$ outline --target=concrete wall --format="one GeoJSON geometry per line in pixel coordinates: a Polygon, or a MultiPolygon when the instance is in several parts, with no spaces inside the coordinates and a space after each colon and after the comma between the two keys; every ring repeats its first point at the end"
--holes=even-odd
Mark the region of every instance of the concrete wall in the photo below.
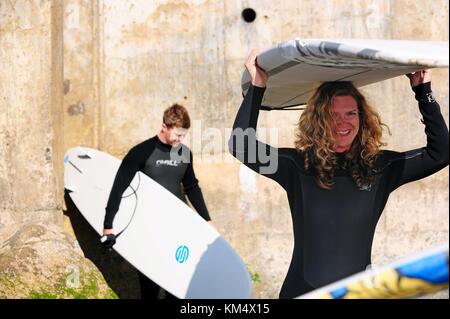
{"type": "MultiPolygon", "coordinates": [[[[174,102],[182,103],[188,108],[194,124],[187,140],[194,153],[194,166],[215,226],[233,245],[260,281],[255,284],[255,297],[276,298],[289,265],[292,249],[292,225],[286,196],[277,184],[246,169],[229,156],[226,148],[214,150],[210,142],[218,139],[224,146],[241,100],[240,79],[246,57],[253,46],[265,47],[296,37],[437,40],[448,41],[448,0],[409,1],[405,0],[304,0],[300,1],[236,0],[216,1],[198,0],[108,1],[68,0],[60,2],[62,11],[61,26],[63,40],[52,38],[51,1],[18,1],[0,1],[0,62],[2,69],[0,76],[0,134],[3,142],[0,148],[0,223],[12,225],[23,216],[42,216],[43,211],[57,219],[64,204],[62,193],[62,156],[67,148],[79,145],[91,146],[122,157],[131,146],[157,133],[161,123],[162,111],[174,102]],[[252,7],[258,15],[253,23],[244,22],[240,14],[245,7],[252,7]]],[[[392,194],[378,227],[374,243],[373,263],[382,264],[448,240],[448,168],[433,176],[403,187],[392,194]]],[[[363,89],[392,131],[392,136],[386,136],[387,148],[401,151],[424,146],[425,138],[418,110],[406,78],[398,78],[369,86],[363,89]]],[[[293,146],[294,128],[300,112],[261,112],[259,127],[277,129],[267,140],[274,146],[293,146]]],[[[448,118],[448,69],[434,71],[433,86],[446,120],[448,118]]],[[[0,233],[8,232],[7,227],[2,227],[0,233]]],[[[66,229],[73,227],[66,220],[66,229]]]]}
{"type": "MultiPolygon", "coordinates": [[[[51,58],[54,48],[52,44],[58,45],[52,39],[50,4],[45,2],[41,8],[36,4],[24,1],[16,3],[15,8],[9,8],[10,3],[1,1],[1,36],[0,40],[1,66],[0,80],[1,84],[1,113],[0,117],[1,147],[0,203],[2,210],[48,210],[55,209],[56,189],[52,159],[53,149],[52,97],[51,90],[53,70],[62,70],[62,59],[59,65],[53,62],[51,58]],[[24,13],[19,17],[19,11],[24,13]]],[[[59,44],[62,41],[62,30],[59,44]]]]}
{"type": "Polygon", "coordinates": [[[0,1],[0,167],[0,298],[107,298],[116,297],[94,264],[85,257],[74,235],[64,230],[63,208],[62,157],[64,153],[63,86],[63,1],[0,1]]]}

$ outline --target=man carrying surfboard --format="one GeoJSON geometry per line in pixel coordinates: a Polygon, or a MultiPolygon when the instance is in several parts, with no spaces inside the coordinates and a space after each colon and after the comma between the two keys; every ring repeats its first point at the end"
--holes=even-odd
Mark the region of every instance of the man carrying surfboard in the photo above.
{"type": "MultiPolygon", "coordinates": [[[[118,210],[121,201],[122,195],[131,182],[136,173],[140,171],[147,175],[185,202],[186,202],[185,193],[200,216],[207,221],[211,220],[197,179],[195,175],[192,162],[193,158],[192,153],[187,147],[181,143],[190,127],[190,118],[186,108],[179,104],[175,104],[165,110],[163,116],[163,121],[160,132],[153,137],[131,148],[124,158],[117,172],[109,197],[106,209],[103,234],[107,238],[102,244],[107,248],[111,248],[115,242],[113,223],[114,217],[118,210]]],[[[161,288],[155,283],[139,272],[139,278],[141,286],[141,294],[143,299],[156,299],[161,288]]],[[[166,291],[166,299],[175,297],[166,291]]]]}
{"type": "Polygon", "coordinates": [[[423,118],[427,140],[425,147],[405,152],[398,152],[381,150],[382,123],[379,116],[353,84],[349,82],[324,82],[312,95],[300,117],[295,148],[275,148],[256,140],[256,129],[258,117],[268,78],[267,73],[257,65],[258,50],[253,50],[245,65],[251,77],[251,84],[237,114],[229,144],[230,152],[239,160],[253,170],[278,182],[287,193],[293,221],[294,249],[290,266],[280,292],[280,298],[293,298],[363,270],[371,263],[371,249],[376,225],[388,199],[390,193],[402,185],[428,176],[447,166],[449,162],[449,133],[439,107],[431,92],[431,70],[426,70],[407,75],[423,118]],[[266,169],[275,163],[275,169],[266,169]]]}

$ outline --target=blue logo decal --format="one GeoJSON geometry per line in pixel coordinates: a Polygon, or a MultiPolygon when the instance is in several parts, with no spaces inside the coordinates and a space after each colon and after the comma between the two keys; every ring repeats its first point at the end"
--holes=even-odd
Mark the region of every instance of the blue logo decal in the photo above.
{"type": "Polygon", "coordinates": [[[69,157],[67,154],[64,158],[64,163],[67,163],[69,159],[69,157]]]}
{"type": "Polygon", "coordinates": [[[187,246],[183,245],[182,245],[177,248],[175,256],[176,260],[180,263],[183,263],[188,259],[189,255],[189,250],[187,246]]]}
{"type": "Polygon", "coordinates": [[[347,288],[345,287],[341,287],[343,288],[339,288],[332,291],[330,293],[334,299],[340,299],[344,297],[349,292],[347,288]]]}

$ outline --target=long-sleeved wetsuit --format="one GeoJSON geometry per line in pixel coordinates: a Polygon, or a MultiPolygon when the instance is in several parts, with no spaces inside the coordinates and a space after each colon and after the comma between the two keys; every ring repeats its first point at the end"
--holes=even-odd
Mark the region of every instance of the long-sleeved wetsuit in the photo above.
{"type": "Polygon", "coordinates": [[[186,201],[180,184],[184,185],[184,192],[198,213],[206,220],[211,220],[193,169],[192,158],[192,153],[185,145],[179,144],[176,148],[161,142],[157,136],[151,138],[133,147],[125,156],[117,172],[107,204],[104,224],[104,228],[109,229],[113,227],[113,219],[119,208],[122,195],[134,177],[137,171],[141,171],[150,177],[182,200],[186,201]]]}
{"type": "MultiPolygon", "coordinates": [[[[206,220],[211,220],[194,172],[192,161],[193,159],[191,151],[183,144],[173,147],[160,141],[158,137],[155,136],[135,146],[126,154],[118,170],[111,190],[106,209],[104,224],[104,229],[111,229],[113,226],[113,220],[119,208],[123,193],[139,170],[150,177],[186,203],[186,200],[181,187],[181,183],[184,187],[184,192],[188,197],[190,201],[199,214],[206,220]]],[[[160,291],[160,287],[140,272],[138,272],[142,299],[157,299],[160,291]]],[[[165,291],[166,299],[178,299],[166,291],[165,291]]]]}
{"type": "Polygon", "coordinates": [[[305,170],[303,153],[293,148],[274,148],[257,140],[255,133],[259,111],[265,89],[251,86],[246,95],[237,114],[229,143],[230,151],[233,155],[251,169],[278,182],[286,191],[293,221],[294,247],[291,263],[280,293],[280,298],[292,298],[363,270],[371,263],[371,248],[376,226],[391,192],[403,184],[423,178],[436,172],[448,165],[449,157],[449,133],[439,107],[431,94],[431,83],[425,83],[414,88],[425,128],[428,143],[425,147],[405,152],[381,151],[377,157],[375,178],[370,185],[359,188],[345,169],[335,171],[335,183],[331,191],[318,187],[314,176],[305,170]]]}

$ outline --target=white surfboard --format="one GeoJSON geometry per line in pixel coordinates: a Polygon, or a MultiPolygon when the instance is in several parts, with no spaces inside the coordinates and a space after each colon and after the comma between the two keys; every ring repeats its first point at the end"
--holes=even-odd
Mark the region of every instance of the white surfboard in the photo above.
{"type": "MultiPolygon", "coordinates": [[[[178,298],[195,299],[250,298],[252,291],[251,280],[247,269],[241,259],[222,236],[187,205],[163,187],[139,171],[123,195],[119,210],[114,221],[115,233],[119,234],[114,249],[130,263],[153,281],[178,298]]],[[[102,233],[106,205],[113,182],[121,161],[110,155],[87,147],[77,147],[68,150],[64,159],[64,185],[70,192],[70,196],[81,213],[98,234],[102,233]]]]}
{"type": "MultiPolygon", "coordinates": [[[[431,68],[449,67],[449,42],[392,40],[326,39],[296,39],[289,41],[283,42],[260,53],[257,57],[257,64],[268,73],[269,78],[262,105],[264,110],[283,109],[305,104],[313,92],[321,83],[329,81],[350,81],[359,87],[420,70],[431,68]]],[[[250,84],[250,76],[245,69],[241,81],[244,96],[250,84]]]]}
{"type": "Polygon", "coordinates": [[[306,294],[297,298],[301,299],[379,299],[410,298],[438,291],[449,287],[449,243],[395,262],[380,268],[376,268],[364,271],[321,288],[306,294]]]}

